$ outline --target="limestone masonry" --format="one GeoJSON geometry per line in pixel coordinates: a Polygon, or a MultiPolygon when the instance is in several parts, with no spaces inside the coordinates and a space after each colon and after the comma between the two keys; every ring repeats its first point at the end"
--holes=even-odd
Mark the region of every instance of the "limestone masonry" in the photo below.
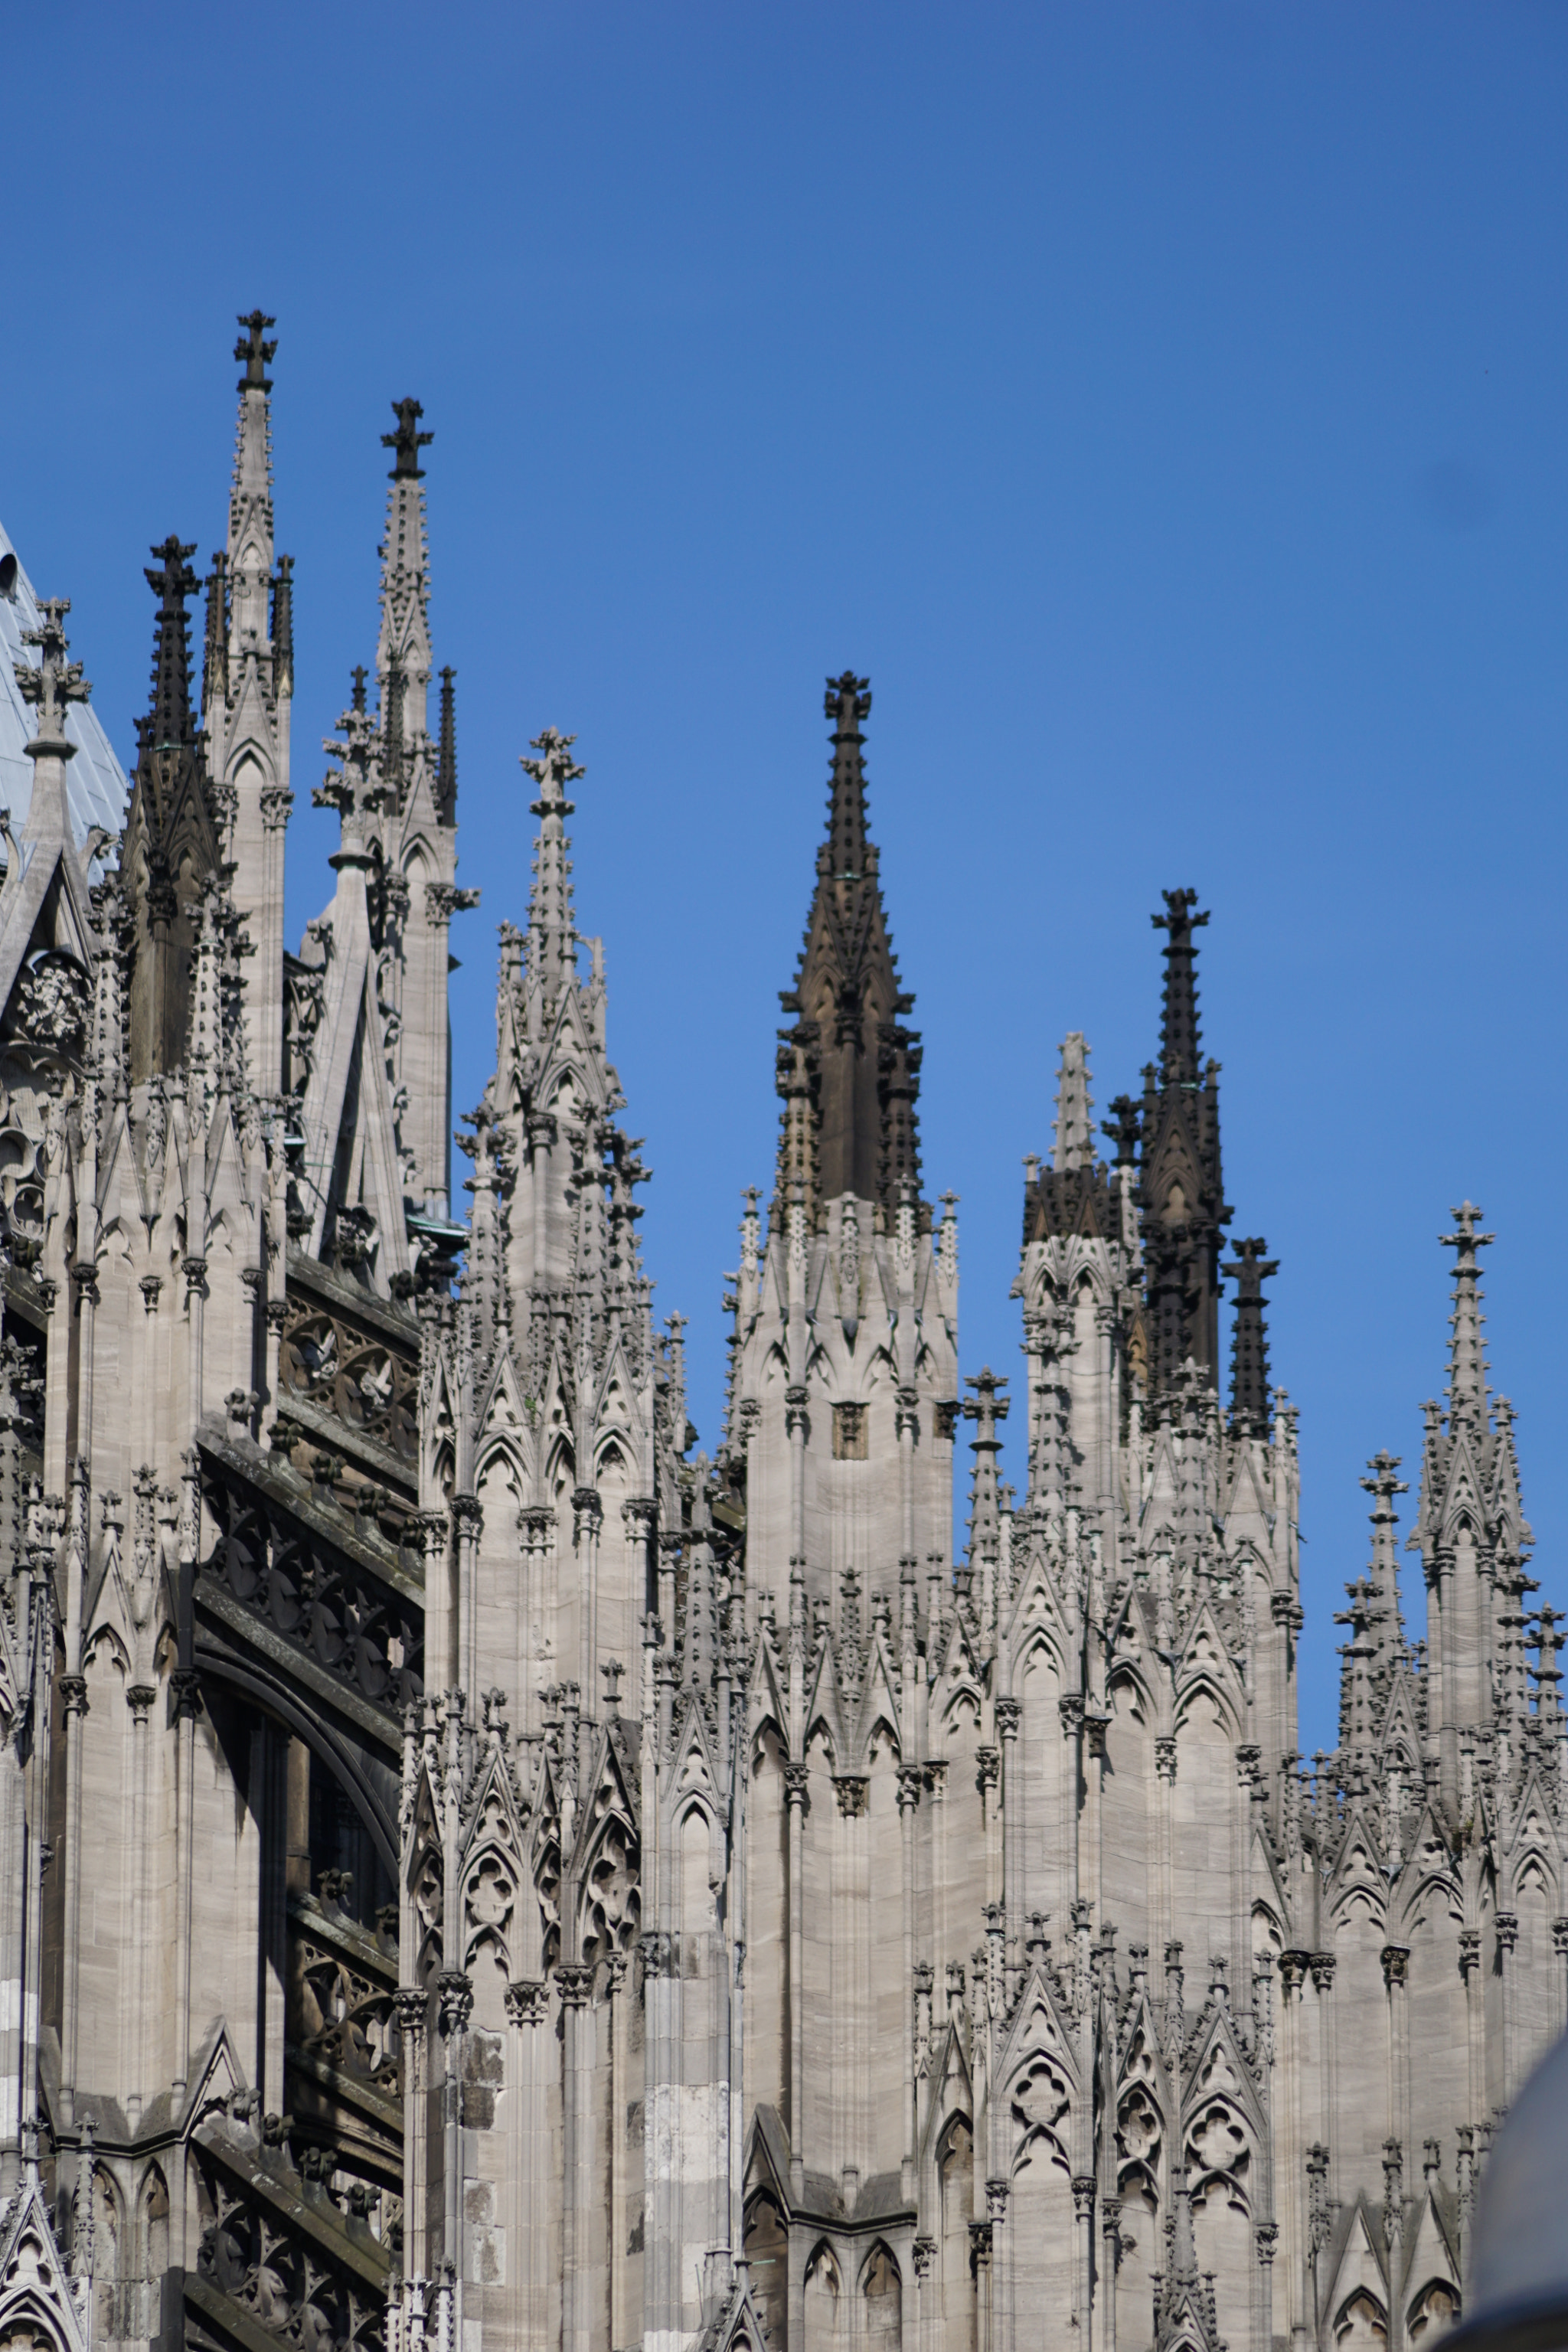
{"type": "Polygon", "coordinates": [[[1216,1070],[1199,1045],[1194,893],[1165,893],[1158,1053],[1098,1127],[1083,1036],[1065,1039],[1051,1150],[1026,1173],[1017,1279],[1027,1381],[960,1375],[955,1203],[925,1196],[917,1116],[921,1052],[889,940],[863,780],[868,682],[831,680],[829,815],[775,1055],[781,1130],[772,1193],[744,1197],[725,1419],[711,1461],[690,1452],[679,1318],[656,1331],[637,1240],[641,1166],[611,1058],[603,953],[575,929],[569,856],[574,741],[547,729],[525,760],[538,829],[524,927],[501,924],[494,1077],[465,1122],[467,1217],[449,1192],[448,926],[479,895],[458,887],[455,676],[433,671],[420,404],[396,403],[377,632],[315,792],[342,824],[326,904],[293,951],[282,933],[293,664],[290,562],[274,551],[267,317],[246,320],[229,524],[192,647],[193,545],[154,549],[153,691],[130,783],[116,771],[65,626],[1,538],[0,1236],[0,2346],[316,2352],[1407,2352],[1459,2309],[1476,2185],[1500,2115],[1565,2017],[1568,1901],[1558,1619],[1533,1603],[1510,1408],[1485,1383],[1477,1210],[1455,1212],[1448,1369],[1413,1477],[1426,1640],[1408,1638],[1395,1574],[1396,1460],[1371,1463],[1371,1562],[1348,1590],[1339,1748],[1306,1770],[1297,1751],[1298,1470],[1294,1413],[1269,1381],[1261,1239],[1226,1242],[1216,1070]],[[972,1463],[968,1547],[950,1556],[955,1452],[972,1463]],[[1022,1499],[999,1473],[1009,1414],[1022,1499]]]}

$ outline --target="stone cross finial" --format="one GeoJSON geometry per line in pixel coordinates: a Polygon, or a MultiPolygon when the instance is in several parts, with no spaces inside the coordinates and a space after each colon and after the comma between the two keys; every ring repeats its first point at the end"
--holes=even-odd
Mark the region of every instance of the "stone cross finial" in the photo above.
{"type": "Polygon", "coordinates": [[[275,319],[256,309],[249,314],[238,314],[238,325],[247,331],[237,341],[234,354],[236,359],[245,363],[246,373],[239,380],[238,388],[242,393],[252,387],[269,394],[272,385],[265,372],[274,357],[277,346],[276,341],[264,340],[266,330],[276,323],[275,319]]]}
{"type": "Polygon", "coordinates": [[[837,678],[827,678],[825,698],[825,716],[838,721],[841,730],[847,732],[858,727],[869,714],[872,703],[868,678],[858,677],[852,670],[847,670],[837,678]]]}
{"type": "Polygon", "coordinates": [[[424,478],[423,470],[418,462],[418,450],[433,442],[433,433],[418,429],[418,421],[423,414],[422,404],[412,397],[391,403],[398,421],[395,432],[382,435],[382,445],[395,451],[395,465],[389,478],[424,478]]]}
{"type": "Polygon", "coordinates": [[[580,780],[586,772],[584,766],[571,760],[570,751],[576,739],[574,735],[563,735],[552,726],[530,742],[536,758],[521,757],[520,764],[539,788],[539,799],[530,805],[536,815],[574,814],[574,805],[565,796],[565,786],[580,780]]]}
{"type": "Polygon", "coordinates": [[[39,706],[35,741],[69,751],[72,747],[64,743],[64,723],[68,704],[87,699],[91,690],[79,664],[68,661],[68,646],[62,625],[64,616],[70,609],[69,599],[40,600],[40,626],[22,633],[22,643],[39,648],[38,667],[18,663],[14,667],[18,687],[25,701],[39,706]]]}

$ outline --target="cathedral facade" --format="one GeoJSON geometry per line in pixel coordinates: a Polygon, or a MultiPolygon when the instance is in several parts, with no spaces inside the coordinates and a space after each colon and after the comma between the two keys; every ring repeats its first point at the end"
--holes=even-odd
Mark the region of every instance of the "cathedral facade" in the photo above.
{"type": "Polygon", "coordinates": [[[1566,2017],[1568,1833],[1553,1612],[1534,1606],[1510,1414],[1482,1362],[1479,1211],[1456,1210],[1447,1376],[1413,1474],[1426,1638],[1406,1630],[1396,1569],[1397,1461],[1372,1461],[1370,1563],[1348,1586],[1339,1747],[1305,1766],[1296,1742],[1300,1500],[1295,1413],[1269,1380],[1262,1239],[1227,1241],[1216,1069],[1199,1042],[1195,895],[1165,893],[1156,1057],[1097,1125],[1083,1035],[1065,1039],[1053,1129],[1026,1172],[1017,1281],[1026,1378],[960,1371],[956,1202],[927,1195],[918,1121],[921,1049],[891,948],[865,795],[866,680],[828,682],[829,812],[775,1055],[780,1133],[772,1191],[744,1195],[724,1423],[709,1458],[688,1423],[679,1318],[655,1328],[600,944],[577,933],[567,834],[583,766],[553,729],[531,742],[533,877],[500,925],[494,1075],[462,1126],[464,1214],[450,1187],[449,926],[479,896],[458,886],[455,674],[434,668],[420,406],[395,403],[374,661],[356,672],[316,796],[340,821],[322,911],[291,949],[282,921],[293,672],[292,572],[274,546],[269,327],[246,320],[226,541],[201,583],[177,533],[154,548],[153,689],[130,779],[116,768],[65,625],[1,539],[0,1035],[0,2346],[256,2352],[1411,2352],[1461,2308],[1473,2197],[1499,2116],[1566,2017]],[[954,1558],[952,1484],[965,1470],[968,1540],[954,1558]]]}

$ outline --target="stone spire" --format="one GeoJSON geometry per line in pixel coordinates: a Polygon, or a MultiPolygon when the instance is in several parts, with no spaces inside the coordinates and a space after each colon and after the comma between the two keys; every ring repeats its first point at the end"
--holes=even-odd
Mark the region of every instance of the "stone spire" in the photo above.
{"type": "MultiPolygon", "coordinates": [[[[848,671],[828,682],[824,710],[834,723],[832,775],[826,838],[817,853],[816,883],[795,987],[780,996],[794,1026],[780,1032],[776,1087],[784,1101],[774,1215],[782,1220],[795,1179],[805,1184],[808,1221],[815,1228],[826,1202],[847,1193],[879,1205],[890,1229],[905,1183],[919,1196],[918,1089],[921,1051],[917,1035],[900,1024],[914,1001],[900,989],[879,888],[877,851],[868,835],[861,726],[872,707],[868,681],[848,671]]],[[[921,1204],[921,1230],[929,1230],[929,1211],[921,1204]]]]}
{"type": "Polygon", "coordinates": [[[37,1086],[48,1061],[74,1066],[88,1057],[87,992],[99,933],[88,888],[88,854],[79,856],[68,797],[67,774],[76,750],[66,730],[69,707],[87,701],[90,689],[79,662],[71,662],[63,625],[69,600],[39,601],[37,626],[20,631],[21,645],[37,650],[37,661],[16,660],[12,670],[22,701],[36,713],[25,751],[33,767],[33,782],[19,853],[11,855],[0,880],[0,1032],[15,1039],[30,1064],[28,1086],[37,1086]]]}
{"type": "Polygon", "coordinates": [[[234,356],[241,362],[236,448],[225,551],[216,556],[207,588],[203,703],[206,763],[217,793],[215,804],[225,863],[233,868],[232,902],[250,950],[241,960],[242,1006],[250,1082],[263,1097],[274,1096],[282,1085],[284,834],[292,800],[289,781],[292,667],[291,563],[286,556],[275,562],[269,410],[272,317],[258,309],[241,316],[234,356]]]}
{"type": "Polygon", "coordinates": [[[538,796],[529,806],[542,823],[535,847],[529,918],[528,948],[530,980],[541,992],[542,1015],[548,1023],[563,989],[575,980],[575,932],[565,823],[576,807],[566,796],[566,787],[584,776],[585,769],[570,757],[575,736],[563,736],[555,728],[547,728],[530,745],[536,757],[523,757],[520,764],[538,787],[538,796]]]}
{"type": "Polygon", "coordinates": [[[190,1031],[189,984],[195,941],[193,925],[196,895],[223,858],[192,701],[186,602],[197,583],[187,561],[195,550],[172,536],[152,551],[159,567],[144,573],[157,598],[150,712],[137,721],[139,749],[122,856],[133,942],[131,1001],[131,1076],[133,1087],[153,1074],[177,1068],[184,1056],[190,1031]]]}
{"type": "Polygon", "coordinates": [[[1062,1041],[1053,1159],[1058,1172],[1090,1165],[1094,1158],[1090,1118],[1092,1100],[1089,1089],[1089,1053],[1083,1033],[1072,1032],[1062,1041]]]}
{"type": "Polygon", "coordinates": [[[1233,1344],[1231,1423],[1233,1433],[1267,1438],[1269,1429],[1269,1393],[1268,1340],[1262,1283],[1278,1273],[1278,1262],[1264,1259],[1265,1241],[1260,1236],[1235,1242],[1236,1260],[1223,1270],[1237,1281],[1233,1344]]]}
{"type": "Polygon", "coordinates": [[[444,824],[455,824],[458,779],[455,721],[455,668],[446,665],[439,673],[441,685],[438,747],[436,783],[437,814],[444,824]]]}
{"type": "Polygon", "coordinates": [[[985,1366],[978,1376],[970,1376],[965,1384],[975,1392],[963,1406],[963,1415],[974,1423],[976,1433],[970,1445],[975,1460],[971,1483],[968,1553],[972,1571],[985,1559],[996,1560],[1000,1537],[1000,1508],[997,1476],[997,1457],[1001,1450],[999,1425],[1008,1413],[1009,1401],[1002,1392],[1008,1383],[985,1366]]]}
{"type": "Polygon", "coordinates": [[[1195,891],[1165,891],[1165,912],[1151,918],[1167,934],[1160,1062],[1145,1070],[1139,1202],[1144,1220],[1151,1346],[1150,1377],[1155,1394],[1170,1391],[1189,1357],[1211,1386],[1217,1384],[1220,1232],[1232,1214],[1223,1194],[1215,1062],[1200,1066],[1194,932],[1210,919],[1195,911],[1195,891]]]}
{"type": "Polygon", "coordinates": [[[1404,1631],[1397,1573],[1397,1525],[1394,1498],[1408,1491],[1407,1483],[1396,1478],[1400,1459],[1383,1450],[1369,1461],[1370,1476],[1362,1478],[1362,1487],[1374,1497],[1372,1510],[1373,1556],[1368,1574],[1380,1670],[1404,1654],[1404,1631]]]}
{"type": "Polygon", "coordinates": [[[1481,1210],[1468,1200],[1452,1211],[1458,1231],[1440,1237],[1442,1244],[1456,1251],[1447,1398],[1449,1433],[1453,1436],[1461,1426],[1483,1432],[1488,1423],[1485,1365],[1482,1354],[1479,1250],[1493,1242],[1495,1235],[1476,1232],[1481,1210]]]}
{"type": "Polygon", "coordinates": [[[382,551],[382,616],[376,659],[388,780],[401,795],[405,787],[402,761],[426,730],[426,699],[431,669],[426,515],[419,452],[433,441],[434,434],[418,428],[423,405],[410,397],[392,404],[398,422],[394,432],[382,435],[383,446],[394,451],[385,538],[382,551]]]}

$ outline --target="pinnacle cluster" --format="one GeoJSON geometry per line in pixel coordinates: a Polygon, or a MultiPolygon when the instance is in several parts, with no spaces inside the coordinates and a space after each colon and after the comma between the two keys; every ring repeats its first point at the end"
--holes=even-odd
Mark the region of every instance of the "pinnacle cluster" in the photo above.
{"type": "Polygon", "coordinates": [[[535,826],[530,887],[500,920],[493,1073],[458,1137],[470,1172],[454,1199],[447,983],[458,873],[456,672],[435,668],[422,405],[395,400],[374,656],[353,672],[313,798],[338,819],[321,914],[284,943],[294,664],[292,564],[274,548],[271,317],[242,317],[236,465],[193,655],[197,543],[173,532],[153,548],[153,670],[132,778],[116,769],[57,600],[0,569],[0,761],[27,782],[0,824],[0,2300],[33,2344],[261,2352],[1411,2352],[1461,2313],[1476,2191],[1500,2116],[1563,2017],[1568,1915],[1558,1616],[1535,1603],[1510,1409],[1486,1383],[1478,1209],[1457,1209],[1447,1389],[1429,1405],[1410,1537],[1426,1636],[1405,1630],[1395,1456],[1370,1462],[1371,1561],[1347,1586],[1339,1747],[1305,1762],[1297,1747],[1300,1495],[1296,1417],[1269,1365],[1267,1241],[1227,1237],[1217,1073],[1199,1037],[1197,895],[1164,893],[1158,1051],[1097,1125],[1085,1034],[1065,1036],[1049,1154],[1027,1163],[1017,1277],[1025,1376],[960,1372],[957,1200],[927,1196],[918,1115],[922,1049],[893,950],[868,808],[868,679],[828,678],[829,805],[776,1046],[777,1164],[742,1200],[723,1421],[710,1457],[688,1421],[680,1316],[656,1327],[638,1234],[647,1170],[611,1052],[605,950],[577,930],[568,829],[586,769],[573,735],[542,727],[521,759],[535,826]],[[954,1557],[952,1490],[969,1455],[968,1538],[954,1557]]]}

